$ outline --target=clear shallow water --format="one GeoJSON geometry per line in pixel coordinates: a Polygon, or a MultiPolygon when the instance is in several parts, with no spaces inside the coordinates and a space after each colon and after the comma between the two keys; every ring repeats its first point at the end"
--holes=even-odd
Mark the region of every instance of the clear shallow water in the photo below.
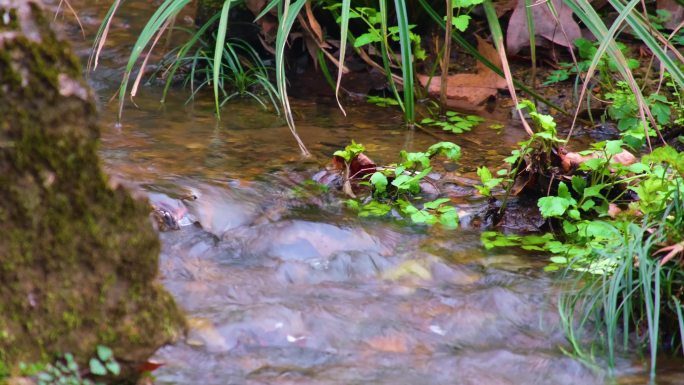
{"type": "MultiPolygon", "coordinates": [[[[303,160],[282,120],[252,103],[242,102],[227,105],[218,123],[212,114],[213,106],[209,98],[185,105],[183,92],[173,95],[165,106],[159,106],[159,89],[146,87],[136,99],[139,109],[128,103],[122,128],[114,125],[117,105],[104,103],[114,91],[131,39],[127,25],[139,25],[144,12],[133,8],[130,18],[118,22],[121,29],[105,52],[103,67],[90,78],[102,101],[102,163],[112,177],[153,201],[186,210],[203,225],[183,226],[181,230],[162,233],[161,280],[188,315],[190,327],[186,340],[160,350],[155,357],[166,364],[154,372],[157,384],[603,384],[614,382],[562,353],[559,347],[566,346],[554,305],[559,288],[542,270],[546,257],[486,252],[480,246],[478,229],[467,228],[454,231],[402,226],[390,220],[364,220],[343,208],[341,193],[318,194],[297,187],[325,167],[332,153],[354,139],[366,145],[368,155],[379,163],[396,161],[399,149],[421,150],[438,140],[433,136],[404,130],[398,112],[367,105],[351,105],[345,118],[332,102],[294,101],[298,130],[314,157],[303,160]],[[179,200],[189,194],[197,197],[195,201],[179,200]]],[[[448,166],[443,178],[452,181],[449,193],[465,214],[472,212],[483,204],[469,184],[478,165],[498,166],[511,147],[525,136],[521,129],[511,125],[499,133],[484,126],[462,136],[435,135],[462,145],[464,156],[458,165],[448,166]]],[[[621,381],[628,384],[646,383],[642,370],[626,361],[620,364],[621,381]]],[[[93,32],[103,5],[80,7],[87,30],[93,32]]],[[[665,367],[659,383],[681,383],[681,366],[665,367]]],[[[84,43],[76,43],[81,56],[87,51],[84,43]]]]}

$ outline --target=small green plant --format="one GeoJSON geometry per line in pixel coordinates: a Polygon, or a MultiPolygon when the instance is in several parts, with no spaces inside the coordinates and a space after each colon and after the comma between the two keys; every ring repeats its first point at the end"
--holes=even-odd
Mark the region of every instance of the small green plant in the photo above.
{"type": "MultiPolygon", "coordinates": [[[[452,17],[452,24],[455,28],[461,32],[465,32],[470,24],[471,16],[469,15],[476,5],[483,3],[483,0],[455,0],[451,2],[453,8],[456,12],[452,17]]],[[[444,19],[446,22],[446,17],[444,19]]]]}
{"type": "Polygon", "coordinates": [[[91,385],[100,384],[93,381],[90,377],[118,376],[121,372],[121,367],[114,357],[111,349],[107,347],[99,345],[97,346],[96,357],[91,358],[89,362],[89,368],[85,371],[81,370],[73,355],[69,353],[66,353],[53,363],[45,365],[39,364],[20,364],[19,368],[22,375],[34,377],[38,385],[91,385]]]}
{"type": "Polygon", "coordinates": [[[492,188],[504,186],[506,191],[500,211],[505,210],[507,201],[516,179],[521,172],[528,172],[532,170],[543,174],[550,165],[553,152],[557,150],[558,146],[566,142],[557,137],[556,124],[552,116],[539,113],[533,103],[528,100],[524,100],[516,107],[520,109],[526,109],[532,122],[535,132],[526,140],[518,143],[519,148],[512,151],[510,156],[503,160],[509,165],[509,169],[501,169],[495,174],[500,177],[495,178],[490,170],[483,166],[478,169],[477,173],[483,185],[475,186],[482,195],[490,197],[492,188]]]}
{"type": "Polygon", "coordinates": [[[369,95],[367,98],[368,103],[374,104],[380,107],[392,107],[399,106],[400,104],[396,99],[384,97],[376,96],[369,95]]]}
{"type": "MultiPolygon", "coordinates": [[[[609,117],[617,122],[617,127],[622,133],[624,140],[633,148],[637,149],[644,145],[646,141],[646,132],[639,114],[639,106],[634,95],[625,81],[621,81],[616,84],[614,91],[605,93],[605,98],[611,102],[606,112],[609,117]]],[[[650,94],[646,101],[660,129],[665,125],[670,123],[672,113],[670,107],[672,104],[664,95],[656,94],[650,94]]],[[[648,135],[652,137],[656,136],[655,130],[649,126],[648,129],[648,135]]]]}
{"type": "MultiPolygon", "coordinates": [[[[599,42],[593,42],[583,38],[575,39],[575,45],[578,49],[578,53],[579,59],[576,66],[574,63],[559,63],[559,69],[552,72],[543,84],[548,85],[567,80],[574,74],[582,73],[587,71],[598,50],[599,42]]],[[[615,73],[616,74],[619,65],[611,58],[606,55],[599,60],[597,67],[599,83],[607,89],[611,89],[615,73]]],[[[626,63],[631,71],[639,67],[639,63],[636,59],[628,58],[626,63]]],[[[617,47],[623,54],[627,54],[627,48],[624,44],[617,42],[617,47]]]]}
{"type": "MultiPolygon", "coordinates": [[[[202,38],[203,30],[201,28],[189,41],[173,50],[162,61],[160,67],[161,73],[166,79],[166,84],[164,90],[164,99],[179,69],[184,68],[190,69],[185,73],[183,83],[191,88],[191,100],[202,89],[213,84],[215,80],[219,82],[218,87],[219,93],[222,97],[219,102],[219,107],[235,98],[251,98],[266,108],[270,104],[275,111],[279,112],[277,91],[270,80],[272,71],[262,60],[254,49],[241,39],[231,39],[227,40],[217,63],[212,51],[214,46],[202,38]],[[218,70],[218,77],[214,78],[215,69],[218,70]]],[[[209,20],[208,25],[214,24],[216,20],[209,20]]]]}
{"type": "Polygon", "coordinates": [[[484,121],[484,119],[475,115],[467,115],[452,111],[446,111],[446,120],[441,120],[434,118],[424,118],[421,122],[421,124],[442,128],[443,130],[458,134],[469,131],[484,121]]]}
{"type": "MultiPolygon", "coordinates": [[[[356,37],[354,43],[354,48],[360,48],[366,46],[383,42],[385,38],[382,28],[382,16],[378,9],[370,7],[353,7],[349,14],[349,19],[361,19],[367,28],[366,32],[356,37]]],[[[421,37],[413,32],[409,32],[409,36],[413,46],[413,54],[416,59],[423,60],[426,58],[426,52],[421,46],[421,37]]],[[[399,26],[388,26],[386,37],[395,42],[399,42],[399,26]]],[[[341,4],[337,3],[325,9],[333,10],[337,8],[342,8],[341,4]]],[[[415,25],[409,24],[409,30],[415,29],[415,25]]]]}
{"type": "MultiPolygon", "coordinates": [[[[400,151],[402,162],[382,167],[377,167],[375,172],[364,176],[360,184],[369,188],[369,195],[362,199],[349,199],[346,203],[349,208],[356,210],[361,217],[386,216],[394,210],[398,214],[403,216],[415,224],[422,224],[431,225],[439,223],[448,228],[455,228],[458,224],[458,214],[455,207],[448,204],[450,200],[446,197],[424,202],[420,195],[423,189],[423,184],[428,183],[427,175],[432,171],[431,160],[436,156],[441,155],[452,161],[457,161],[461,154],[460,147],[453,143],[447,142],[440,142],[430,147],[424,152],[412,152],[400,151]]],[[[353,159],[362,153],[364,149],[362,145],[352,142],[352,144],[334,154],[344,160],[348,175],[350,165],[353,159]]],[[[346,178],[345,186],[350,185],[350,178],[346,178]]],[[[345,191],[350,190],[352,187],[345,187],[345,191]]]]}
{"type": "Polygon", "coordinates": [[[479,191],[481,195],[488,197],[491,196],[491,191],[492,189],[501,185],[504,180],[503,178],[494,178],[491,172],[488,168],[482,166],[477,168],[477,174],[480,178],[482,185],[476,185],[475,188],[479,191]]]}

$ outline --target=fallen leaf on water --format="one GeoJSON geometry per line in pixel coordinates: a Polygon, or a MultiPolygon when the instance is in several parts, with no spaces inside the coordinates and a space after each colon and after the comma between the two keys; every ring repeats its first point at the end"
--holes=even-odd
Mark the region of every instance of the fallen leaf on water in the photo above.
{"type": "MultiPolygon", "coordinates": [[[[543,38],[536,40],[538,45],[545,42],[549,42],[566,47],[572,47],[574,41],[582,36],[579,25],[574,21],[571,9],[560,0],[552,0],[553,5],[558,15],[558,23],[545,2],[535,3],[532,7],[534,23],[535,36],[543,38]],[[564,34],[559,25],[559,23],[563,26],[564,34]]],[[[525,0],[518,0],[518,3],[510,18],[506,35],[507,51],[509,54],[513,55],[520,51],[523,47],[529,46],[530,41],[527,25],[527,18],[525,8],[525,0]]]]}
{"type": "MultiPolygon", "coordinates": [[[[482,63],[478,62],[476,68],[476,73],[464,73],[449,75],[447,82],[447,105],[452,108],[471,109],[477,109],[489,98],[496,95],[499,89],[506,89],[506,80],[497,74],[482,63]]],[[[483,39],[477,37],[478,43],[478,51],[496,66],[501,68],[501,62],[500,57],[495,48],[483,39]]],[[[440,77],[430,77],[426,75],[417,75],[418,81],[424,86],[428,86],[428,93],[435,97],[439,97],[440,89],[440,77]]]]}

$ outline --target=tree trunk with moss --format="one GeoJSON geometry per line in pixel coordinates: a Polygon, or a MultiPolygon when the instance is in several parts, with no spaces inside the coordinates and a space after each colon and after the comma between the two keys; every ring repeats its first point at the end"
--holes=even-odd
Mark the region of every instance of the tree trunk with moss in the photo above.
{"type": "Polygon", "coordinates": [[[150,224],[147,204],[133,199],[124,189],[111,187],[101,169],[97,153],[99,133],[93,96],[82,78],[80,66],[67,43],[57,38],[37,0],[0,0],[0,362],[12,368],[18,363],[51,360],[57,352],[73,352],[82,362],[93,355],[97,344],[111,346],[117,358],[134,362],[145,360],[160,346],[175,339],[184,326],[184,320],[173,299],[155,280],[158,272],[159,241],[150,224]]]}

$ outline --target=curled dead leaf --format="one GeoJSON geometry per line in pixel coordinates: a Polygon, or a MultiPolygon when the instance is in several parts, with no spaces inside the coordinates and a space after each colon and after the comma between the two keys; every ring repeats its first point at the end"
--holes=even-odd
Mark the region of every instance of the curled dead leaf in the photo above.
{"type": "MultiPolygon", "coordinates": [[[[349,179],[357,179],[375,172],[377,168],[376,164],[368,157],[363,152],[352,159],[349,165],[349,179]]],[[[345,171],[345,164],[344,159],[338,156],[334,156],[332,161],[335,169],[339,171],[345,171]]]]}
{"type": "MultiPolygon", "coordinates": [[[[447,105],[452,108],[473,109],[477,109],[489,98],[497,95],[499,89],[504,89],[507,87],[505,79],[497,74],[479,61],[476,68],[476,73],[462,73],[449,75],[447,81],[447,105]]],[[[495,65],[500,68],[501,64],[500,56],[494,47],[483,39],[477,37],[478,43],[478,51],[485,57],[495,65]]],[[[440,93],[440,78],[418,74],[417,78],[421,85],[428,88],[428,93],[434,97],[438,97],[440,93]]]]}

